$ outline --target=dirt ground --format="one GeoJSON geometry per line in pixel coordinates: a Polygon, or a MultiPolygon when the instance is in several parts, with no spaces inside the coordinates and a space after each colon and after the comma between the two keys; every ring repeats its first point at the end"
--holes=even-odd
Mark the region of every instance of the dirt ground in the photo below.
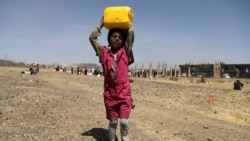
{"type": "MultiPolygon", "coordinates": [[[[56,72],[50,69],[41,69],[37,75],[21,74],[27,68],[0,67],[0,141],[108,141],[108,122],[105,118],[105,113],[102,94],[103,88],[103,78],[100,77],[71,74],[63,72],[56,72]]],[[[133,78],[132,89],[133,96],[136,107],[132,111],[129,121],[130,129],[129,133],[130,141],[250,141],[250,79],[244,79],[240,80],[244,83],[244,89],[240,91],[232,90],[235,79],[206,79],[206,83],[198,83],[199,78],[181,78],[177,81],[172,81],[167,78],[155,79],[147,79],[133,78]]],[[[119,138],[119,129],[117,133],[119,138]]]]}

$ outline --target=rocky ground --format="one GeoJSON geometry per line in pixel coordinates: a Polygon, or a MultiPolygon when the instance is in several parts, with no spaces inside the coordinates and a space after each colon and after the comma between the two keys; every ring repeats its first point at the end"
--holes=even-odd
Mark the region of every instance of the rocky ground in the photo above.
{"type": "MultiPolygon", "coordinates": [[[[105,118],[105,113],[102,94],[103,77],[100,77],[71,74],[63,72],[55,72],[50,69],[41,69],[37,75],[21,74],[26,68],[0,67],[0,140],[5,141],[108,141],[108,134],[107,130],[108,122],[105,118]]],[[[133,96],[136,107],[132,111],[131,116],[129,120],[130,128],[129,136],[131,141],[249,141],[250,137],[250,79],[243,79],[242,81],[245,85],[243,91],[236,91],[232,89],[235,79],[206,79],[206,83],[199,83],[199,78],[180,78],[176,81],[169,80],[168,78],[160,79],[147,79],[133,78],[132,89],[133,96]]],[[[119,129],[116,134],[119,136],[119,129]]]]}

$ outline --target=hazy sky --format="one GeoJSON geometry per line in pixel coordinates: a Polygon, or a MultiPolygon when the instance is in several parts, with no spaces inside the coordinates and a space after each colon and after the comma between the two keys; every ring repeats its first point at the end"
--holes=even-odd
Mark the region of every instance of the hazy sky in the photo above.
{"type": "MultiPolygon", "coordinates": [[[[213,63],[222,61],[228,64],[237,63],[250,63],[250,0],[0,0],[0,59],[9,59],[17,62],[24,61],[29,63],[36,62],[43,64],[57,63],[70,65],[76,63],[94,63],[99,64],[98,60],[89,42],[88,38],[91,32],[99,22],[105,7],[110,6],[118,6],[123,5],[130,6],[134,12],[135,16],[133,22],[135,33],[134,53],[135,59],[135,64],[140,65],[143,63],[147,66],[152,62],[154,67],[159,63],[165,63],[169,65],[192,63],[194,64],[203,63],[213,63]]],[[[99,38],[100,44],[107,45],[107,30],[102,28],[102,36],[99,38]]]]}

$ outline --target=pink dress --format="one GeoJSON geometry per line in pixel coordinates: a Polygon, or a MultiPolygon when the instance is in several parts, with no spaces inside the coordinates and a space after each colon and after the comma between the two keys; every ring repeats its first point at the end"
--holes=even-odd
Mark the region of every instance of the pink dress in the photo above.
{"type": "Polygon", "coordinates": [[[110,120],[116,120],[120,118],[128,119],[131,111],[131,90],[128,73],[128,67],[129,63],[131,60],[131,56],[128,55],[125,49],[125,47],[121,48],[114,56],[111,52],[107,47],[101,47],[100,52],[100,63],[102,64],[104,75],[104,100],[106,111],[106,118],[110,120]]]}

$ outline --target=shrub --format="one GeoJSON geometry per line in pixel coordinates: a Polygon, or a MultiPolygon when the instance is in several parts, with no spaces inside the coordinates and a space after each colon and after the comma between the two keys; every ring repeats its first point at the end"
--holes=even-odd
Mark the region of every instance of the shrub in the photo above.
{"type": "Polygon", "coordinates": [[[202,75],[200,82],[202,83],[206,83],[206,78],[203,76],[202,75]]]}
{"type": "Polygon", "coordinates": [[[169,81],[170,80],[175,81],[178,81],[178,77],[170,77],[169,81]]]}

